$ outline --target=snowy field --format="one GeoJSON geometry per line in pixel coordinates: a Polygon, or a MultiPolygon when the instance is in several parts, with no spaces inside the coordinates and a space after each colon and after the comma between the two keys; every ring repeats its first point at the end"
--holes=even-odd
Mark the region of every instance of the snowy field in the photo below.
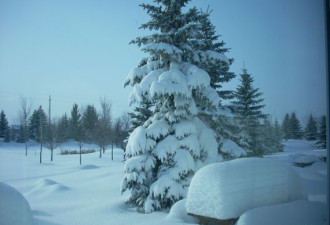
{"type": "MultiPolygon", "coordinates": [[[[100,160],[98,152],[82,155],[82,166],[79,165],[79,155],[60,155],[60,149],[55,150],[54,162],[50,162],[50,152],[47,148],[43,150],[43,164],[39,164],[39,145],[31,144],[27,158],[25,154],[24,145],[15,143],[6,144],[0,141],[0,181],[13,187],[23,194],[29,203],[33,214],[35,225],[71,225],[112,224],[116,225],[125,224],[188,224],[174,215],[180,212],[171,212],[170,217],[168,211],[156,212],[149,214],[139,214],[124,204],[125,195],[120,196],[120,185],[124,174],[123,157],[122,149],[114,149],[114,161],[111,160],[111,152],[109,148],[100,160]]],[[[319,159],[326,155],[326,150],[317,150],[312,142],[301,140],[290,140],[285,143],[284,152],[265,157],[266,158],[283,162],[291,166],[295,164],[304,165],[305,167],[292,166],[299,174],[308,192],[308,200],[326,203],[326,192],[327,188],[326,173],[326,164],[319,159]]],[[[71,143],[61,147],[65,149],[79,149],[71,143]]],[[[85,146],[85,149],[98,148],[91,146],[85,146]]],[[[4,224],[0,217],[0,225],[4,224]]],[[[190,220],[191,224],[195,220],[190,220]]]]}

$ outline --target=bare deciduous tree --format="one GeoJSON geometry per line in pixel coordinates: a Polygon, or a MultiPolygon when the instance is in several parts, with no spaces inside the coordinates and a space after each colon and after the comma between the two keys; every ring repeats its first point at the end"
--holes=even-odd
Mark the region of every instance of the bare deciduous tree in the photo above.
{"type": "Polygon", "coordinates": [[[102,150],[104,154],[105,153],[105,149],[111,142],[111,135],[112,131],[111,127],[112,124],[111,107],[112,109],[111,102],[104,97],[100,99],[101,111],[99,112],[98,123],[98,128],[96,132],[97,133],[95,137],[95,143],[99,146],[100,150],[100,154],[99,156],[101,159],[102,155],[102,150]]]}
{"type": "Polygon", "coordinates": [[[27,143],[29,139],[29,135],[28,122],[29,117],[31,113],[32,106],[32,102],[27,100],[25,97],[21,96],[20,97],[19,101],[20,107],[19,116],[18,114],[20,124],[22,128],[23,134],[23,140],[25,144],[25,154],[27,157],[27,153],[28,147],[27,143]]]}

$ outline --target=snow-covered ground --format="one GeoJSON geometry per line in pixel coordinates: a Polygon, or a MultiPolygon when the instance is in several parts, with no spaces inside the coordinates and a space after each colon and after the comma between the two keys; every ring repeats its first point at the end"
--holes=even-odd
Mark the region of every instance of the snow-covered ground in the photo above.
{"type": "MultiPolygon", "coordinates": [[[[26,158],[24,145],[13,143],[7,144],[0,141],[0,181],[17,189],[28,201],[34,217],[34,225],[64,225],[117,224],[182,224],[185,219],[181,219],[175,214],[183,214],[172,210],[170,216],[168,211],[156,212],[149,214],[141,214],[123,204],[126,196],[120,196],[120,185],[124,174],[123,153],[122,149],[114,149],[114,161],[111,160],[111,150],[107,149],[101,159],[98,152],[82,155],[82,166],[79,165],[79,155],[60,155],[60,149],[55,150],[54,161],[50,163],[50,150],[43,148],[43,163],[39,165],[39,145],[32,143],[26,158]]],[[[314,201],[326,203],[326,192],[327,188],[326,173],[326,164],[318,160],[326,154],[325,150],[316,149],[312,142],[301,140],[290,140],[285,142],[284,152],[273,155],[267,156],[268,159],[277,160],[290,165],[297,163],[309,163],[314,162],[311,166],[301,167],[292,166],[300,175],[307,189],[309,201],[314,201]]],[[[65,149],[79,149],[74,143],[69,143],[61,148],[65,149]]],[[[98,149],[94,146],[85,146],[85,149],[98,149]]],[[[0,225],[4,224],[0,217],[0,225]]],[[[190,224],[195,220],[190,219],[190,224]]]]}

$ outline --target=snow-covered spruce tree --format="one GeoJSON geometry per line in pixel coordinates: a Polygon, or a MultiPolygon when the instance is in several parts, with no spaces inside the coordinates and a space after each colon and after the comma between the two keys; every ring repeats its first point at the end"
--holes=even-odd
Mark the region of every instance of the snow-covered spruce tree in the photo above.
{"type": "Polygon", "coordinates": [[[243,68],[243,72],[240,79],[241,84],[237,88],[235,92],[235,98],[236,98],[233,102],[233,107],[235,114],[235,118],[237,122],[240,126],[241,134],[241,138],[245,140],[247,144],[246,147],[249,155],[256,156],[261,156],[264,154],[264,150],[262,146],[262,136],[261,132],[260,119],[266,118],[266,115],[262,113],[261,109],[265,106],[262,103],[264,99],[261,98],[262,93],[258,89],[253,87],[253,80],[252,75],[248,73],[246,68],[243,68]]]}
{"type": "Polygon", "coordinates": [[[318,131],[317,122],[315,118],[314,118],[312,114],[310,114],[308,122],[306,126],[305,133],[305,138],[310,141],[313,140],[317,140],[318,135],[318,131]]]}
{"type": "Polygon", "coordinates": [[[157,6],[146,4],[141,4],[150,16],[151,20],[140,27],[154,31],[152,35],[136,38],[132,43],[142,46],[142,50],[149,54],[148,58],[142,60],[138,67],[134,68],[129,75],[126,84],[134,87],[131,96],[131,102],[140,102],[145,98],[154,104],[152,116],[143,125],[136,128],[130,135],[126,149],[125,173],[121,188],[122,193],[129,189],[130,194],[127,203],[146,213],[169,207],[177,201],[185,197],[191,178],[196,170],[204,165],[214,162],[217,158],[217,144],[214,133],[198,116],[201,111],[209,111],[216,110],[220,101],[219,96],[215,89],[210,86],[210,76],[206,71],[197,66],[194,62],[198,61],[199,54],[203,57],[221,58],[228,61],[224,55],[215,51],[203,52],[195,49],[195,42],[203,42],[203,36],[200,31],[200,14],[196,8],[189,9],[186,13],[181,10],[189,0],[170,1],[166,0],[156,0],[157,6]]]}
{"type": "MultiPolygon", "coordinates": [[[[194,56],[192,60],[194,64],[203,69],[208,73],[211,79],[210,86],[217,91],[221,100],[232,99],[233,97],[233,91],[223,89],[223,84],[228,82],[234,78],[235,74],[229,71],[229,68],[234,59],[228,59],[222,55],[230,50],[224,47],[225,43],[219,40],[221,36],[216,34],[216,30],[210,19],[211,10],[207,9],[206,12],[200,11],[200,23],[201,27],[200,32],[200,38],[204,41],[197,40],[193,42],[194,56]]],[[[243,147],[245,143],[238,137],[239,130],[233,119],[234,116],[229,106],[222,105],[220,101],[217,110],[210,111],[208,110],[201,110],[199,113],[199,117],[211,127],[216,133],[217,140],[219,144],[218,149],[219,153],[229,158],[230,159],[236,156],[228,155],[222,151],[222,144],[228,139],[243,147]]]]}

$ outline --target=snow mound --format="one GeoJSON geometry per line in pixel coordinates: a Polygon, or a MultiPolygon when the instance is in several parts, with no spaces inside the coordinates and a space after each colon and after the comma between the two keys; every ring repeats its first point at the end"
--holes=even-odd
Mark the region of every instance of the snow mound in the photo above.
{"type": "Polygon", "coordinates": [[[49,179],[40,179],[35,183],[35,187],[27,194],[33,194],[42,195],[56,193],[61,193],[61,192],[70,190],[70,188],[61,184],[60,184],[53,180],[49,179]]]}
{"type": "Polygon", "coordinates": [[[84,170],[95,169],[100,168],[98,166],[94,165],[82,165],[84,166],[80,166],[80,169],[84,170]]]}
{"type": "Polygon", "coordinates": [[[221,149],[222,152],[230,154],[233,157],[238,158],[244,156],[248,155],[247,154],[245,150],[236,144],[236,143],[229,139],[225,139],[222,144],[221,149]]]}
{"type": "Polygon", "coordinates": [[[311,225],[313,224],[318,225],[322,225],[326,223],[326,207],[322,203],[316,202],[311,202],[304,200],[298,200],[292,202],[281,204],[263,207],[250,210],[244,213],[238,220],[236,225],[254,225],[258,224],[277,225],[311,225]]]}
{"type": "Polygon", "coordinates": [[[195,217],[188,215],[188,214],[185,207],[186,201],[186,199],[182,199],[174,204],[171,209],[167,217],[165,218],[169,219],[174,220],[177,222],[187,223],[192,224],[198,224],[198,219],[195,218],[195,217]]]}
{"type": "Polygon", "coordinates": [[[288,202],[300,199],[307,199],[307,193],[298,174],[289,166],[273,160],[256,158],[244,158],[220,163],[212,164],[201,169],[196,173],[191,182],[188,192],[186,207],[188,212],[192,214],[222,220],[237,218],[248,210],[259,207],[264,206],[288,202]]]}
{"type": "Polygon", "coordinates": [[[301,155],[301,156],[295,159],[294,162],[296,164],[312,164],[316,162],[320,161],[320,158],[314,155],[301,155]]]}
{"type": "Polygon", "coordinates": [[[7,225],[33,225],[33,218],[31,210],[28,202],[22,194],[12,187],[0,182],[0,223],[7,225]]]}

